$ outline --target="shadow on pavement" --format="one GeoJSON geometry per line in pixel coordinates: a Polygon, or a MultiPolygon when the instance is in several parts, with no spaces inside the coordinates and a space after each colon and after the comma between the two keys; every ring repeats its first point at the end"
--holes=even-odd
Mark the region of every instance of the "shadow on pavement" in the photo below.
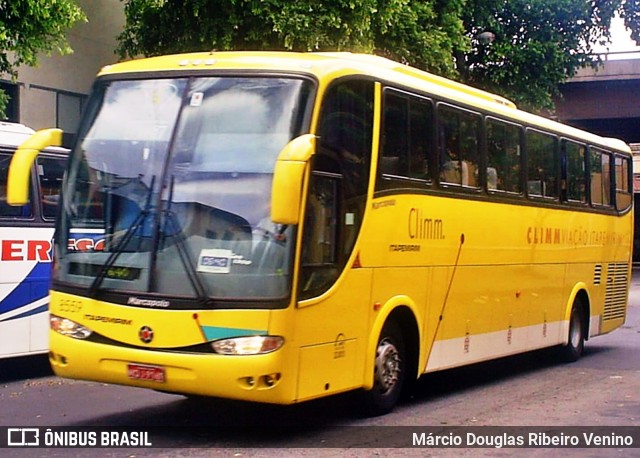
{"type": "Polygon", "coordinates": [[[48,356],[46,355],[36,355],[13,358],[0,359],[0,382],[8,382],[37,377],[43,377],[53,375],[53,373],[48,360],[48,356]]]}

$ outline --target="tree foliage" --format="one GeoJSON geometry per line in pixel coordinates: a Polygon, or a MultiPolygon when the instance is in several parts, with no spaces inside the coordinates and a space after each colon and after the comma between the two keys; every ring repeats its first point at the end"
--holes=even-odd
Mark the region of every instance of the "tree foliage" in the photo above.
{"type": "MultiPolygon", "coordinates": [[[[36,66],[39,53],[49,54],[54,51],[64,54],[72,52],[66,39],[66,31],[77,22],[86,19],[83,13],[72,0],[0,0],[0,73],[9,75],[12,79],[17,76],[17,70],[20,65],[36,66]]],[[[6,95],[0,91],[0,111],[4,108],[6,101],[6,95]]]]}
{"type": "Polygon", "coordinates": [[[598,62],[597,56],[592,55],[595,44],[604,44],[609,40],[611,20],[617,11],[635,32],[636,40],[640,31],[640,0],[469,0],[463,16],[467,34],[473,46],[465,55],[456,55],[457,67],[464,81],[504,95],[519,104],[530,108],[551,107],[553,96],[558,95],[558,84],[575,74],[578,69],[598,62]],[[489,43],[483,43],[477,37],[483,32],[491,32],[495,39],[489,43]]]}
{"type": "Polygon", "coordinates": [[[631,31],[631,35],[632,39],[636,41],[636,43],[640,43],[640,0],[627,0],[622,2],[622,6],[619,11],[620,15],[624,20],[626,25],[631,31]]]}
{"type": "Polygon", "coordinates": [[[460,16],[463,0],[183,0],[122,0],[125,4],[126,27],[119,37],[119,52],[122,57],[146,56],[200,50],[263,50],[375,52],[446,75],[456,76],[452,51],[464,48],[466,41],[460,16]]]}
{"type": "Polygon", "coordinates": [[[616,11],[633,30],[633,37],[640,42],[640,0],[295,0],[120,0],[125,3],[126,26],[119,38],[119,52],[121,56],[155,55],[200,50],[248,50],[343,51],[375,53],[504,95],[529,108],[550,107],[559,83],[574,75],[577,69],[593,62],[592,47],[608,39],[610,22],[616,11]],[[493,41],[483,43],[478,37],[481,32],[492,32],[493,41]]]}

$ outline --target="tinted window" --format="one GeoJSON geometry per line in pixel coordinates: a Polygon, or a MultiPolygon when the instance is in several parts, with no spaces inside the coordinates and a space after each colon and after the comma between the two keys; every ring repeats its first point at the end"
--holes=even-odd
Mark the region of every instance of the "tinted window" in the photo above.
{"type": "Polygon", "coordinates": [[[438,130],[440,165],[440,182],[449,185],[456,185],[474,187],[479,187],[478,170],[480,119],[479,115],[445,105],[438,105],[438,130]]]}
{"type": "Polygon", "coordinates": [[[333,85],[326,93],[320,113],[318,129],[318,149],[312,160],[312,172],[309,183],[307,204],[303,229],[302,266],[299,298],[307,298],[322,294],[336,281],[352,252],[363,219],[369,180],[369,172],[373,133],[373,102],[374,86],[372,81],[346,80],[333,85]]]}
{"type": "Polygon", "coordinates": [[[409,177],[409,171],[408,167],[409,161],[409,99],[386,90],[384,100],[383,125],[381,155],[379,169],[381,174],[393,177],[409,177]]]}
{"type": "Polygon", "coordinates": [[[340,172],[348,178],[347,193],[352,196],[364,196],[367,191],[368,179],[371,151],[373,116],[373,83],[365,81],[359,81],[355,80],[334,85],[327,93],[321,111],[318,130],[319,144],[325,155],[341,168],[340,172]]]}
{"type": "Polygon", "coordinates": [[[553,198],[557,198],[559,193],[558,180],[558,174],[559,170],[557,158],[556,145],[556,137],[533,130],[527,130],[526,140],[528,160],[527,177],[527,187],[529,196],[536,196],[553,198]]]}
{"type": "Polygon", "coordinates": [[[630,171],[631,169],[630,158],[615,155],[615,177],[616,199],[616,206],[618,210],[625,210],[631,206],[632,196],[630,185],[630,171]]]}
{"type": "Polygon", "coordinates": [[[593,205],[611,206],[611,155],[597,148],[591,148],[590,153],[591,200],[593,205]]]}
{"type": "Polygon", "coordinates": [[[566,198],[570,201],[586,203],[587,199],[586,188],[586,146],[571,141],[563,140],[562,144],[563,152],[566,158],[566,198]]]}
{"type": "Polygon", "coordinates": [[[40,190],[40,194],[42,206],[42,216],[46,219],[52,219],[56,217],[57,206],[66,162],[66,158],[37,157],[37,163],[38,177],[40,190]]]}
{"type": "MultiPolygon", "coordinates": [[[[409,179],[422,183],[431,181],[430,172],[430,164],[432,146],[433,112],[431,101],[424,98],[389,90],[385,92],[383,115],[383,124],[381,148],[379,167],[379,175],[383,176],[383,181],[379,183],[379,187],[387,188],[396,186],[390,182],[389,178],[409,179]]],[[[401,186],[408,185],[405,181],[401,186]]]]}
{"type": "MultiPolygon", "coordinates": [[[[33,208],[30,203],[24,206],[10,206],[7,202],[6,193],[8,177],[8,170],[12,155],[3,153],[0,153],[0,217],[15,218],[33,218],[33,208]]],[[[33,195],[30,189],[30,197],[33,195]]],[[[32,201],[31,197],[30,202],[32,201]]]]}
{"type": "Polygon", "coordinates": [[[487,185],[488,189],[498,190],[515,193],[522,193],[521,178],[521,162],[520,127],[512,124],[488,118],[486,127],[487,137],[487,185]]]}
{"type": "Polygon", "coordinates": [[[409,175],[411,178],[430,181],[430,175],[431,169],[430,164],[433,141],[433,109],[431,101],[421,98],[411,98],[409,108],[409,135],[410,141],[409,146],[410,150],[409,159],[409,175]]]}

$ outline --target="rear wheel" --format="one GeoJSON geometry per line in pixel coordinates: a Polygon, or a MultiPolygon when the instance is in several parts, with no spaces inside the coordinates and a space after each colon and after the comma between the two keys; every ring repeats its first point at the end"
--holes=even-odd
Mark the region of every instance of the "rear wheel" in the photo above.
{"type": "Polygon", "coordinates": [[[400,396],[406,375],[406,356],[405,345],[402,333],[398,325],[394,322],[387,322],[384,327],[379,338],[376,352],[374,368],[374,385],[372,389],[364,392],[364,406],[366,414],[374,416],[388,413],[394,408],[400,396]]]}
{"type": "Polygon", "coordinates": [[[579,359],[583,355],[585,336],[584,332],[585,326],[585,319],[582,305],[580,301],[576,300],[573,305],[570,317],[568,337],[568,343],[560,348],[560,354],[562,359],[566,362],[573,362],[579,359]]]}

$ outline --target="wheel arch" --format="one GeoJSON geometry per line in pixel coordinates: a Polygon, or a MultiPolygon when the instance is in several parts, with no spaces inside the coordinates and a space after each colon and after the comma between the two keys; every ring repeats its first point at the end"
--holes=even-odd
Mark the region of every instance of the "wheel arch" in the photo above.
{"type": "Polygon", "coordinates": [[[581,304],[584,319],[583,322],[583,333],[585,340],[589,339],[590,332],[591,310],[591,301],[587,286],[585,283],[580,282],[574,286],[565,308],[562,326],[563,344],[567,344],[568,342],[569,325],[572,309],[577,300],[581,304]]]}
{"type": "Polygon", "coordinates": [[[418,378],[418,365],[420,354],[420,343],[421,339],[415,303],[406,296],[399,296],[391,299],[381,307],[376,317],[370,332],[366,350],[365,369],[363,389],[372,389],[374,382],[374,364],[378,340],[384,327],[389,321],[393,321],[397,323],[401,330],[405,343],[408,382],[418,378]]]}

